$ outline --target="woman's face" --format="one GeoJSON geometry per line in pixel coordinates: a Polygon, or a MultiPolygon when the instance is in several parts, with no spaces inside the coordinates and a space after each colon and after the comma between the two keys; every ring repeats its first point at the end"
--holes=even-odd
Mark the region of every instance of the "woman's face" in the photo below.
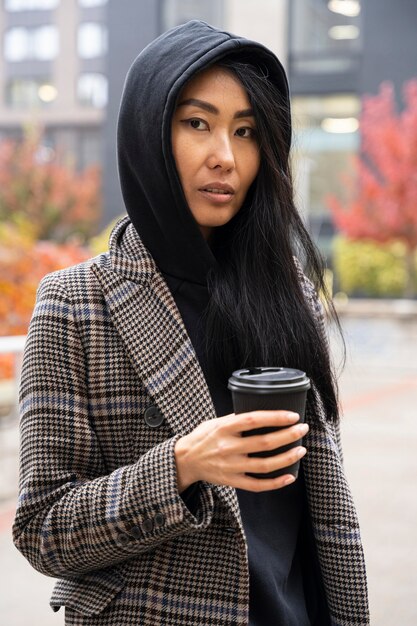
{"type": "Polygon", "coordinates": [[[172,123],[172,147],[176,165],[188,205],[206,240],[214,228],[225,224],[231,220],[241,207],[247,193],[259,170],[260,156],[256,133],[255,119],[247,93],[239,81],[230,71],[217,67],[212,67],[200,73],[186,85],[180,95],[172,123]]]}

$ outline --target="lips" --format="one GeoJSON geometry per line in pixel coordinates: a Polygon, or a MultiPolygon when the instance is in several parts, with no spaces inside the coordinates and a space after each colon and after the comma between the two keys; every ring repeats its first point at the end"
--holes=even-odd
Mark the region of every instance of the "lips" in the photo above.
{"type": "Polygon", "coordinates": [[[235,193],[233,187],[227,184],[217,182],[213,182],[203,186],[199,190],[207,193],[211,193],[215,195],[227,195],[229,196],[235,193]]]}
{"type": "Polygon", "coordinates": [[[231,192],[213,188],[204,188],[203,191],[210,192],[210,193],[219,194],[230,195],[231,192]]]}

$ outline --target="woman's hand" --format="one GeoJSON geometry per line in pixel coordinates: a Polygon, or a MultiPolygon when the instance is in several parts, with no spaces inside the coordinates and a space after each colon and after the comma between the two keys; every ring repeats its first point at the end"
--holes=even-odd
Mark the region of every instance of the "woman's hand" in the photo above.
{"type": "Polygon", "coordinates": [[[294,475],[287,474],[274,478],[262,479],[246,476],[245,472],[258,473],[267,473],[289,466],[305,455],[306,449],[300,446],[270,457],[249,457],[248,453],[272,450],[298,440],[308,432],[308,424],[293,424],[300,419],[297,414],[286,411],[254,411],[237,415],[232,414],[202,422],[190,433],[179,439],[175,447],[178,483],[178,488],[180,493],[193,483],[201,480],[220,485],[225,485],[250,491],[259,492],[280,488],[295,481],[294,475]],[[267,434],[242,437],[241,432],[257,428],[274,426],[287,427],[267,434]]]}

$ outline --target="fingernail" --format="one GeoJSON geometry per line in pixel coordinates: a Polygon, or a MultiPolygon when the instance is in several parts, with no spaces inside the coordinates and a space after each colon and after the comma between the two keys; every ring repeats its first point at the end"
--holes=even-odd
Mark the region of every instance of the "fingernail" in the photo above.
{"type": "Polygon", "coordinates": [[[297,451],[297,457],[300,458],[305,455],[306,451],[307,452],[306,448],[302,447],[300,447],[297,451]]]}
{"type": "Polygon", "coordinates": [[[293,475],[290,475],[284,480],[284,484],[285,486],[290,484],[294,482],[295,482],[295,477],[293,475]]]}
{"type": "Polygon", "coordinates": [[[294,422],[299,420],[300,418],[299,414],[292,412],[288,412],[287,414],[287,418],[289,422],[294,422]]]}
{"type": "Polygon", "coordinates": [[[301,424],[296,427],[298,430],[300,434],[304,434],[308,432],[309,428],[308,424],[302,423],[304,424],[301,424]]]}

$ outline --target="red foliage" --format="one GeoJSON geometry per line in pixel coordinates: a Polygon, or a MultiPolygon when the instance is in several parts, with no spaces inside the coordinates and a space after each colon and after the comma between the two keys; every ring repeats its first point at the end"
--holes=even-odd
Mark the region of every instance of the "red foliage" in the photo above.
{"type": "Polygon", "coordinates": [[[35,239],[53,239],[57,241],[65,241],[70,236],[76,234],[85,240],[95,232],[99,214],[99,191],[100,179],[98,167],[91,167],[82,172],[78,172],[72,167],[60,163],[58,155],[42,146],[40,133],[36,131],[26,134],[24,140],[19,142],[8,140],[0,142],[0,220],[16,224],[30,229],[35,239]]]}
{"type": "Polygon", "coordinates": [[[382,84],[378,95],[364,99],[360,125],[362,141],[361,155],[356,160],[356,180],[352,187],[351,201],[344,205],[334,196],[327,199],[336,227],[353,239],[371,239],[383,243],[392,240],[402,240],[409,251],[415,250],[417,246],[417,80],[412,80],[405,84],[403,92],[405,106],[402,112],[397,112],[393,87],[387,83],[382,84]]]}
{"type": "MultiPolygon", "coordinates": [[[[3,246],[0,238],[0,291],[2,295],[0,302],[0,336],[17,335],[26,335],[32,311],[34,307],[37,287],[42,277],[48,273],[80,262],[91,256],[90,250],[83,247],[76,243],[58,244],[47,241],[32,243],[29,238],[22,236],[12,228],[3,227],[3,237],[7,234],[8,246],[3,246]]],[[[9,355],[0,355],[0,378],[8,378],[13,376],[13,357],[9,355]]]]}
{"type": "MultiPolygon", "coordinates": [[[[41,279],[45,274],[79,262],[91,256],[91,251],[82,245],[96,230],[99,213],[99,169],[95,166],[80,173],[67,164],[60,162],[59,155],[43,146],[40,133],[32,130],[19,142],[8,140],[0,142],[0,335],[13,335],[26,334],[35,301],[36,289],[41,279]]],[[[11,377],[13,373],[13,356],[0,355],[0,377],[11,377]]]]}

